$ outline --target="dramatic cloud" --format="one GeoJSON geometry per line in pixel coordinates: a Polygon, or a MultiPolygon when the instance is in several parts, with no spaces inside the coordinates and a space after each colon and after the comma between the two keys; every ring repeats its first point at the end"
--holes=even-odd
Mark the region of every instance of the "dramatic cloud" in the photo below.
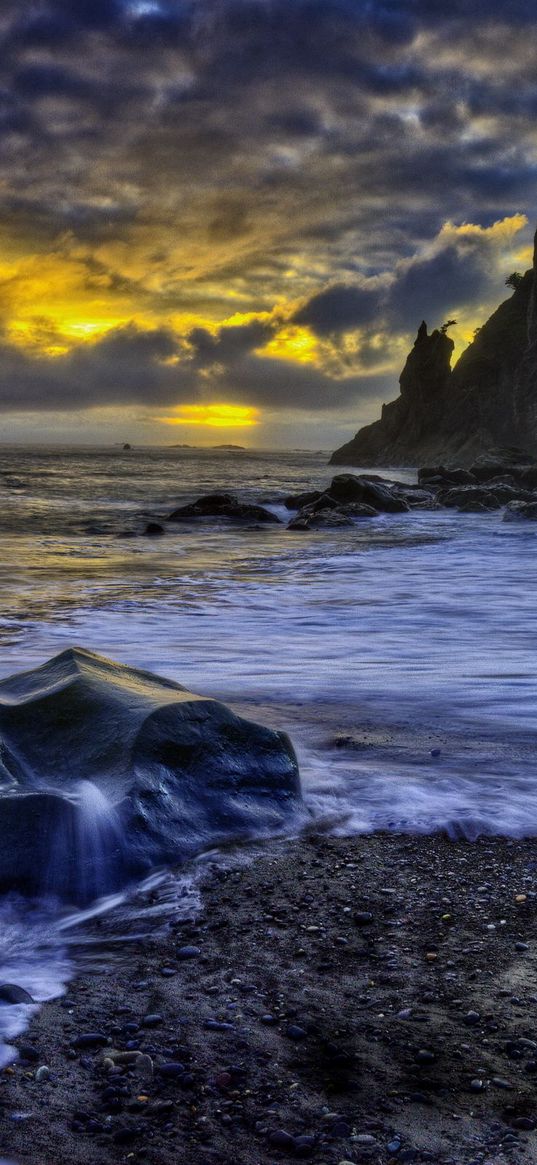
{"type": "Polygon", "coordinates": [[[537,107],[534,54],[537,13],[530,2],[410,0],[33,0],[26,5],[5,0],[0,15],[0,307],[5,339],[0,381],[0,409],[31,409],[120,402],[160,407],[205,399],[211,390],[266,409],[340,410],[341,402],[375,401],[372,385],[390,376],[394,391],[403,350],[423,315],[434,325],[456,310],[465,336],[501,295],[503,280],[529,246],[537,176],[534,124],[537,107]],[[531,219],[518,236],[491,232],[494,224],[518,215],[531,219]]]}

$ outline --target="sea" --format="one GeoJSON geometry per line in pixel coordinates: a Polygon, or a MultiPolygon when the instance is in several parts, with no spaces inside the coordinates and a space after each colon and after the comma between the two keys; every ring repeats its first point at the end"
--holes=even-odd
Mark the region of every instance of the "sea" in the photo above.
{"type": "MultiPolygon", "coordinates": [[[[79,646],[171,678],[199,693],[224,700],[241,714],[289,732],[298,755],[306,807],[315,826],[345,834],[390,829],[417,834],[439,830],[472,839],[484,833],[520,837],[537,833],[537,524],[503,521],[501,511],[483,515],[421,510],[358,520],[349,528],[295,532],[287,530],[286,495],[327,486],[335,473],[326,450],[45,447],[1,447],[0,452],[0,677],[35,667],[69,646],[79,646]],[[217,489],[269,507],[282,521],[278,525],[237,527],[211,521],[168,526],[166,516],[176,507],[217,489]],[[142,533],[150,520],[164,523],[165,535],[150,537],[142,533]]],[[[65,934],[80,931],[88,912],[55,912],[52,904],[23,903],[9,896],[0,901],[0,980],[22,984],[38,1002],[64,989],[74,965],[65,934]]],[[[30,1007],[0,1007],[0,1032],[6,1040],[27,1022],[30,1007]]],[[[385,468],[374,471],[402,481],[416,481],[416,471],[385,468]]],[[[177,894],[185,894],[184,876],[177,875],[177,894]]],[[[0,1063],[14,1054],[5,1045],[0,1063]]]]}

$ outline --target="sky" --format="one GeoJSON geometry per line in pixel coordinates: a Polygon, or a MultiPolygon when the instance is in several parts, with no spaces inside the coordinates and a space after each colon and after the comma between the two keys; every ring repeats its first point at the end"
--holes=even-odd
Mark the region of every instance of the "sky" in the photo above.
{"type": "Polygon", "coordinates": [[[398,377],[422,317],[432,329],[450,318],[457,353],[506,294],[505,277],[530,265],[537,215],[537,11],[532,0],[267,0],[7,0],[0,8],[0,437],[2,441],[210,445],[228,442],[267,447],[334,448],[378,415],[381,403],[398,395],[398,377]]]}

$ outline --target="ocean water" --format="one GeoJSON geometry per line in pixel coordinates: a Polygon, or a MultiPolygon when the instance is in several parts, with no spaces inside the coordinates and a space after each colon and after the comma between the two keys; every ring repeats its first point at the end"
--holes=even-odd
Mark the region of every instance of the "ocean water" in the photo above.
{"type": "MultiPolygon", "coordinates": [[[[290,731],[299,751],[305,794],[314,810],[346,814],[350,828],[481,829],[504,833],[537,833],[537,528],[530,523],[504,523],[500,512],[489,515],[418,511],[358,521],[349,529],[294,533],[282,526],[232,528],[209,521],[170,527],[164,537],[142,537],[145,523],[206,492],[220,488],[270,506],[279,517],[289,518],[282,501],[287,494],[327,484],[337,470],[328,467],[328,453],[159,449],[4,449],[0,450],[0,614],[0,676],[35,666],[70,645],[84,646],[123,662],[151,669],[290,731]],[[350,747],[332,747],[335,735],[351,734],[350,747]]],[[[414,481],[414,472],[391,471],[393,476],[414,481]]]]}
{"type": "MultiPolygon", "coordinates": [[[[224,699],[242,713],[289,732],[298,751],[306,804],[321,826],[341,831],[401,830],[419,832],[441,829],[471,837],[483,832],[516,836],[537,835],[537,525],[504,523],[500,515],[417,511],[362,520],[349,529],[294,533],[282,526],[232,528],[210,522],[170,527],[164,537],[143,537],[145,523],[210,490],[227,490],[269,506],[279,517],[289,517],[282,503],[286,494],[326,485],[333,475],[326,452],[283,452],[166,449],[0,449],[0,676],[35,666],[73,644],[170,677],[200,693],[224,699]]],[[[6,946],[0,948],[0,979],[33,985],[36,1000],[60,991],[71,971],[65,935],[44,924],[42,911],[35,916],[5,900],[0,906],[9,947],[18,953],[14,969],[6,946]],[[40,956],[24,969],[24,949],[40,956]]],[[[16,1008],[1,1008],[0,1027],[6,1038],[23,1022],[16,1008]]],[[[414,472],[392,471],[398,479],[415,480],[414,472]]]]}

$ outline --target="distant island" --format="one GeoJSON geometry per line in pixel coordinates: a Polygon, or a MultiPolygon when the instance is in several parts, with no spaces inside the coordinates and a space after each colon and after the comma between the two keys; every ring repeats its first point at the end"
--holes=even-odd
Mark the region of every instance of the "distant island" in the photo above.
{"type": "Polygon", "coordinates": [[[192,449],[206,449],[217,450],[240,451],[246,451],[246,447],[234,444],[222,444],[210,446],[201,446],[186,444],[173,444],[167,447],[169,448],[192,449]]]}
{"type": "Polygon", "coordinates": [[[447,333],[447,324],[429,334],[425,320],[420,324],[415,342],[400,376],[400,397],[383,406],[380,419],[360,429],[353,439],[335,451],[330,460],[331,464],[359,466],[392,466],[446,463],[466,466],[495,446],[512,445],[537,454],[537,239],[536,234],[533,268],[524,274],[514,273],[507,281],[514,291],[476,332],[473,340],[452,369],[451,360],[454,345],[447,333]]]}

